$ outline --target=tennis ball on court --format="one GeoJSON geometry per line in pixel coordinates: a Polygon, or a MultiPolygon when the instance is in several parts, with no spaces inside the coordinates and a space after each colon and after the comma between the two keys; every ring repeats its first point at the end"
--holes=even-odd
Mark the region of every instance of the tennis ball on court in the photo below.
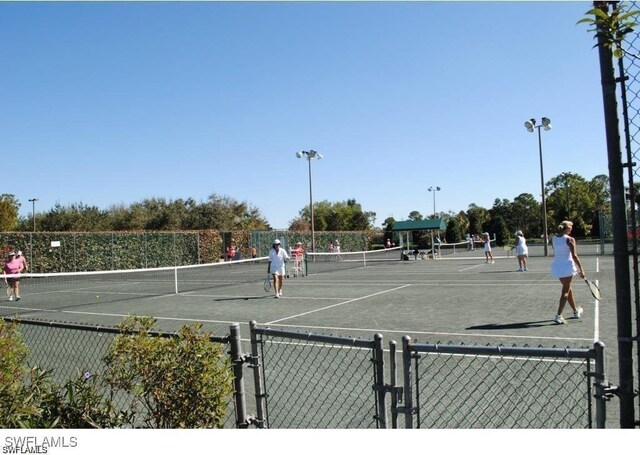
{"type": "Polygon", "coordinates": [[[99,297],[100,296],[96,295],[96,299],[99,299],[99,297]]]}

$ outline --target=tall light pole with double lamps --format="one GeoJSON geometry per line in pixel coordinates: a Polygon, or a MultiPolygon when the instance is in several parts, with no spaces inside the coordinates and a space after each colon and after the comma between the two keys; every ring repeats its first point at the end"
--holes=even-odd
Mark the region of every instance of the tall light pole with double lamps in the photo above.
{"type": "Polygon", "coordinates": [[[311,163],[312,159],[320,159],[324,156],[318,152],[313,150],[305,151],[296,152],[296,156],[299,158],[305,157],[307,159],[308,163],[309,189],[310,209],[311,224],[312,244],[311,248],[312,252],[315,252],[315,239],[314,216],[313,199],[312,186],[312,182],[311,163]]]}
{"type": "MultiPolygon", "coordinates": [[[[440,191],[442,189],[438,186],[434,187],[429,187],[428,190],[429,192],[433,192],[433,216],[435,220],[436,218],[436,201],[435,203],[436,192],[440,191]]],[[[432,254],[435,259],[435,246],[433,240],[433,229],[430,229],[431,236],[432,254]]]]}
{"type": "Polygon", "coordinates": [[[524,123],[525,128],[532,134],[536,128],[538,132],[539,156],[540,164],[541,192],[542,200],[542,210],[543,232],[544,252],[544,256],[548,256],[548,238],[547,217],[546,200],[544,184],[543,159],[542,151],[541,128],[548,132],[552,128],[550,119],[546,117],[541,117],[541,125],[536,125],[536,120],[532,118],[524,123]]]}

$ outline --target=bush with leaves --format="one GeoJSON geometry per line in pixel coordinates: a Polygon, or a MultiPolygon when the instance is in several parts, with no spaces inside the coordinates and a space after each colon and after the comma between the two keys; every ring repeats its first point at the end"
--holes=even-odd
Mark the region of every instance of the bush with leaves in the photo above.
{"type": "Polygon", "coordinates": [[[131,423],[131,415],[124,411],[117,411],[113,408],[111,397],[106,397],[97,377],[86,373],[76,379],[67,381],[62,387],[51,380],[51,371],[37,367],[27,368],[26,363],[28,352],[15,323],[10,324],[0,319],[0,401],[0,428],[98,428],[119,427],[131,423]]]}
{"type": "Polygon", "coordinates": [[[151,428],[218,428],[222,426],[232,388],[233,375],[230,363],[221,344],[210,342],[210,334],[202,332],[200,324],[183,326],[174,337],[159,337],[151,330],[156,321],[151,317],[129,316],[119,326],[121,333],[114,339],[104,360],[106,365],[105,380],[115,390],[124,390],[134,398],[132,410],[135,414],[141,411],[144,421],[136,424],[151,428]]]}

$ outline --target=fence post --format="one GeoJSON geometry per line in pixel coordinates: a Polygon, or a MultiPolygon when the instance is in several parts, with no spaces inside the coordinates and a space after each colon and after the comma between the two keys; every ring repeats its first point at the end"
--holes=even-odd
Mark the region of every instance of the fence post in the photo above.
{"type": "Polygon", "coordinates": [[[246,404],[243,374],[243,364],[241,344],[239,324],[235,323],[230,325],[230,340],[231,358],[234,374],[234,397],[236,416],[236,428],[247,428],[246,404]]]}
{"type": "Polygon", "coordinates": [[[383,335],[378,333],[374,334],[374,348],[373,352],[375,373],[374,378],[374,389],[377,395],[377,408],[376,412],[377,416],[377,428],[387,428],[386,394],[384,376],[384,364],[383,339],[383,335]]]}
{"type": "Polygon", "coordinates": [[[251,365],[253,369],[255,394],[256,400],[256,426],[259,428],[268,428],[268,423],[266,420],[266,395],[263,388],[262,371],[261,367],[264,360],[260,358],[259,354],[256,330],[257,325],[256,321],[250,321],[250,327],[251,349],[252,353],[251,360],[251,365]]]}
{"type": "Polygon", "coordinates": [[[605,428],[606,420],[606,402],[608,399],[606,395],[606,390],[608,387],[605,376],[605,368],[604,345],[603,343],[598,341],[594,343],[594,349],[596,354],[595,361],[595,394],[596,404],[595,409],[596,413],[595,417],[596,423],[596,428],[605,428]]]}
{"type": "Polygon", "coordinates": [[[403,347],[403,358],[404,392],[404,403],[405,425],[405,429],[413,429],[413,392],[412,388],[411,353],[410,344],[411,340],[409,336],[405,335],[402,339],[403,347]]]}
{"type": "Polygon", "coordinates": [[[397,429],[398,403],[397,374],[396,351],[397,342],[393,340],[389,342],[389,346],[390,370],[390,388],[392,392],[391,395],[391,429],[397,429]]]}

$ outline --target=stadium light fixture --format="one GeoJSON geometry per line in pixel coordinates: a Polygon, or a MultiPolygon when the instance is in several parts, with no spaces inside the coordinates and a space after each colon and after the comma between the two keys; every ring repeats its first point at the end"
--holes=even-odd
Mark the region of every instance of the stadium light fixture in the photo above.
{"type": "Polygon", "coordinates": [[[428,190],[429,192],[433,192],[433,213],[435,219],[436,213],[436,207],[435,198],[436,192],[441,190],[441,188],[437,186],[435,187],[429,187],[428,190]]]}
{"type": "Polygon", "coordinates": [[[311,250],[315,253],[315,240],[314,217],[313,199],[312,190],[312,184],[311,161],[313,159],[322,159],[323,155],[318,152],[313,150],[303,151],[296,152],[296,158],[302,158],[303,156],[307,159],[308,163],[309,189],[310,209],[311,222],[312,244],[311,250]]]}
{"type": "Polygon", "coordinates": [[[540,164],[541,192],[542,202],[543,239],[544,245],[544,256],[548,256],[548,236],[547,219],[546,198],[544,186],[543,158],[542,151],[541,128],[548,132],[552,128],[550,119],[546,117],[541,117],[541,125],[536,125],[536,121],[533,118],[525,122],[525,127],[529,132],[533,133],[536,128],[538,131],[539,156],[540,164]]]}

